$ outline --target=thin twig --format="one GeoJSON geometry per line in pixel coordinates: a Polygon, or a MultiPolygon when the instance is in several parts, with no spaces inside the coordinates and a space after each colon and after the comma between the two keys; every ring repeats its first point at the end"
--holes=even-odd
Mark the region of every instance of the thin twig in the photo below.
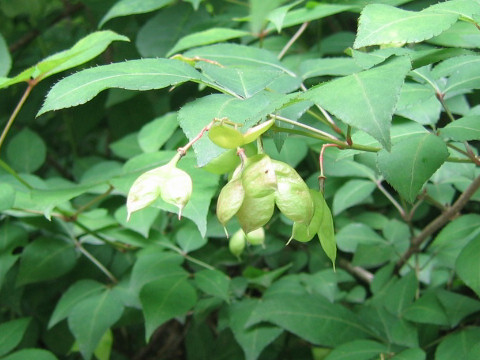
{"type": "Polygon", "coordinates": [[[405,219],[406,215],[406,213],[404,209],[393,197],[383,186],[381,183],[383,181],[380,179],[376,181],[375,182],[375,183],[377,187],[387,198],[396,208],[399,212],[402,218],[405,219]]]}
{"type": "Polygon", "coordinates": [[[310,22],[304,22],[299,28],[297,31],[287,43],[281,51],[277,57],[280,61],[286,53],[294,43],[301,35],[306,29],[308,27],[309,23],[310,22]]]}
{"type": "Polygon", "coordinates": [[[338,142],[342,142],[339,139],[332,135],[328,133],[310,126],[290,119],[278,115],[272,114],[269,116],[275,119],[292,125],[297,126],[310,131],[324,136],[338,142]]]}
{"type": "Polygon", "coordinates": [[[357,278],[368,284],[372,282],[374,278],[374,274],[358,266],[354,266],[349,262],[343,258],[339,258],[338,261],[338,265],[345,270],[357,278]]]}
{"type": "Polygon", "coordinates": [[[431,235],[442,227],[459,213],[463,207],[467,204],[470,199],[480,187],[480,175],[468,187],[455,202],[454,204],[427,225],[416,237],[412,238],[410,246],[400,259],[397,261],[395,269],[397,273],[410,258],[414,254],[419,251],[421,244],[431,235]]]}
{"type": "Polygon", "coordinates": [[[115,284],[119,282],[118,281],[114,275],[98,260],[89,252],[88,252],[78,240],[74,239],[75,241],[76,246],[83,255],[85,256],[115,284]]]}
{"type": "Polygon", "coordinates": [[[177,149],[177,150],[181,157],[185,156],[186,153],[191,146],[203,136],[205,132],[209,131],[211,127],[212,127],[216,120],[213,120],[201,130],[198,135],[197,135],[190,141],[184,146],[177,149]]]}
{"type": "Polygon", "coordinates": [[[36,81],[32,80],[28,81],[28,86],[25,91],[20,100],[16,106],[3,130],[1,135],[0,138],[0,150],[9,130],[22,107],[32,90],[37,83],[36,81]]]}

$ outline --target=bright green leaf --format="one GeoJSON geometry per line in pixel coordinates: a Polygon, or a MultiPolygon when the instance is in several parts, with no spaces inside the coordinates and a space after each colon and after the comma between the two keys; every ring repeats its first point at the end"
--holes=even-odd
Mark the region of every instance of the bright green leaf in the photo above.
{"type": "Polygon", "coordinates": [[[120,88],[130,90],[138,90],[142,91],[156,89],[160,89],[172,85],[177,85],[190,80],[200,80],[201,76],[197,71],[190,66],[178,60],[162,59],[141,59],[106,65],[88,69],[78,72],[60,81],[52,87],[46,98],[44,103],[37,116],[49,111],[80,105],[90,100],[100,92],[109,88],[120,88]]]}
{"type": "Polygon", "coordinates": [[[337,190],[334,196],[333,205],[333,211],[334,215],[337,215],[343,211],[351,207],[361,203],[370,196],[377,186],[372,181],[364,180],[350,180],[337,190]]]}
{"type": "Polygon", "coordinates": [[[15,190],[10,184],[6,183],[0,183],[0,212],[3,211],[10,209],[14,204],[15,200],[15,190]]]}
{"type": "Polygon", "coordinates": [[[478,294],[480,295],[480,269],[478,260],[480,256],[480,236],[477,236],[476,238],[470,241],[468,245],[464,248],[457,258],[455,266],[457,273],[460,278],[464,283],[478,294]]]}
{"type": "Polygon", "coordinates": [[[174,0],[118,0],[112,7],[104,16],[99,23],[99,28],[104,24],[111,19],[118,17],[130,15],[150,12],[161,8],[166,6],[170,4],[174,0]]]}
{"type": "Polygon", "coordinates": [[[394,145],[390,154],[385,149],[379,152],[377,158],[377,163],[380,170],[390,184],[409,202],[413,203],[417,195],[425,183],[445,161],[449,154],[446,146],[444,142],[436,136],[432,134],[413,136],[394,145]]]}
{"type": "Polygon", "coordinates": [[[19,285],[23,285],[27,284],[56,278],[69,272],[75,265],[77,257],[73,243],[63,240],[55,238],[39,237],[26,246],[21,256],[20,268],[17,281],[19,285]]]}
{"type": "Polygon", "coordinates": [[[225,28],[219,28],[210,28],[206,30],[190,34],[179,39],[173,48],[167,53],[167,57],[186,49],[214,43],[218,43],[224,41],[241,37],[249,35],[249,33],[245,31],[233,29],[225,28]]]}
{"type": "MultiPolygon", "coordinates": [[[[0,77],[5,76],[7,76],[10,70],[11,66],[11,58],[8,47],[7,43],[6,43],[4,38],[0,33],[0,77]]],[[[1,88],[1,84],[0,82],[0,86],[1,88]]]]}
{"type": "Polygon", "coordinates": [[[357,246],[361,244],[368,245],[374,245],[378,246],[386,241],[368,226],[364,224],[358,223],[349,223],[338,232],[336,237],[338,246],[339,249],[345,252],[355,252],[357,246]]]}
{"type": "Polygon", "coordinates": [[[420,42],[438,35],[446,30],[456,22],[458,18],[458,14],[441,13],[428,9],[418,12],[409,11],[391,6],[380,4],[372,4],[365,7],[362,12],[359,21],[359,27],[356,39],[354,45],[356,49],[367,46],[373,45],[392,44],[413,43],[420,42]]]}
{"type": "Polygon", "coordinates": [[[320,105],[346,123],[369,134],[379,141],[388,151],[391,145],[390,138],[390,123],[398,97],[406,75],[410,69],[410,61],[405,56],[393,60],[384,65],[355,74],[343,77],[315,87],[307,91],[301,98],[310,100],[320,105]]]}
{"type": "Polygon", "coordinates": [[[184,252],[187,253],[194,251],[204,246],[207,242],[207,238],[201,235],[199,231],[192,222],[188,222],[182,226],[175,235],[176,241],[184,252]]]}
{"type": "Polygon", "coordinates": [[[330,210],[325,200],[322,195],[322,197],[316,197],[319,201],[323,202],[323,211],[322,218],[317,234],[322,248],[327,256],[332,262],[335,268],[335,261],[336,257],[337,249],[334,231],[334,227],[332,215],[330,210]]]}
{"type": "Polygon", "coordinates": [[[46,350],[40,349],[22,349],[3,358],[1,359],[4,360],[28,360],[32,359],[39,360],[57,360],[57,357],[52,353],[46,350]]]}
{"type": "Polygon", "coordinates": [[[156,328],[174,317],[183,315],[194,306],[197,300],[197,295],[195,290],[191,284],[183,277],[171,277],[149,282],[143,287],[140,293],[140,299],[142,306],[145,319],[146,336],[147,342],[156,328]]]}
{"type": "Polygon", "coordinates": [[[319,76],[345,76],[362,71],[363,69],[357,65],[354,59],[350,58],[342,57],[343,58],[337,57],[339,58],[332,58],[310,59],[306,60],[300,64],[300,72],[303,79],[306,79],[319,76]]]}
{"type": "Polygon", "coordinates": [[[147,153],[158,151],[172,135],[178,127],[178,122],[176,113],[168,113],[155,119],[143,126],[138,135],[138,142],[142,150],[147,153]]]}
{"type": "Polygon", "coordinates": [[[476,115],[472,115],[458,119],[454,122],[450,123],[439,131],[440,135],[451,139],[457,141],[463,141],[480,140],[480,116],[476,115]]]}

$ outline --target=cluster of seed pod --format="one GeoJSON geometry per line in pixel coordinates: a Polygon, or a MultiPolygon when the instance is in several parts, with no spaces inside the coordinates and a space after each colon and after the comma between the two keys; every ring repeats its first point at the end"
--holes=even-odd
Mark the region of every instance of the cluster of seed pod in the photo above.
{"type": "Polygon", "coordinates": [[[231,179],[223,188],[220,193],[217,204],[217,216],[220,222],[224,227],[231,218],[236,215],[243,230],[247,234],[264,226],[271,219],[276,205],[285,216],[296,223],[302,223],[309,224],[314,214],[314,204],[308,188],[304,181],[292,167],[282,162],[273,160],[267,154],[259,154],[248,158],[236,169],[231,179]]]}

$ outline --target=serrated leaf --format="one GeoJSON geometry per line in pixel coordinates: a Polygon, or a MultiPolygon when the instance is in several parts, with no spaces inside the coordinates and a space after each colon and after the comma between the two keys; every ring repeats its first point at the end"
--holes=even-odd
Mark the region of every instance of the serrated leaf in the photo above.
{"type": "Polygon", "coordinates": [[[145,335],[148,342],[155,329],[167,321],[177,316],[183,315],[194,306],[197,300],[196,292],[192,285],[183,277],[172,277],[150,282],[145,285],[140,292],[140,298],[145,319],[145,335]]]}
{"type": "Polygon", "coordinates": [[[480,235],[475,238],[468,243],[459,255],[456,261],[455,268],[460,279],[478,295],[480,295],[480,269],[478,265],[478,259],[480,256],[480,235]]]}
{"type": "Polygon", "coordinates": [[[96,281],[88,279],[78,281],[69,287],[67,291],[62,296],[56,305],[55,309],[52,314],[47,327],[51,328],[62,320],[68,317],[76,305],[82,301],[102,291],[105,287],[104,285],[96,281]]]}
{"type": "Polygon", "coordinates": [[[354,49],[372,45],[412,43],[420,42],[438,35],[453,25],[458,20],[458,14],[453,14],[436,12],[428,8],[419,12],[409,11],[387,5],[379,4],[372,4],[366,6],[361,13],[357,35],[354,45],[354,49]]]}
{"type": "Polygon", "coordinates": [[[35,240],[26,246],[21,256],[20,268],[17,280],[18,284],[22,285],[56,278],[67,273],[75,266],[76,260],[76,254],[74,244],[63,240],[54,238],[40,237],[35,240]]]}
{"type": "Polygon", "coordinates": [[[0,81],[0,88],[31,79],[42,80],[52,75],[77,66],[87,62],[101,53],[114,41],[130,41],[127,37],[115,33],[112,31],[108,30],[106,31],[99,31],[86,36],[77,42],[74,46],[67,50],[55,54],[48,57],[14,77],[3,82],[0,81]]]}
{"type": "Polygon", "coordinates": [[[164,7],[173,2],[173,0],[119,0],[114,4],[101,20],[98,27],[102,27],[105,23],[111,19],[118,17],[130,15],[150,12],[164,7]]]}
{"type": "Polygon", "coordinates": [[[123,312],[123,305],[111,290],[107,290],[100,294],[88,297],[76,305],[68,317],[68,325],[78,343],[80,351],[86,360],[90,359],[100,340],[107,330],[120,319],[123,312]]]}
{"type": "Polygon", "coordinates": [[[340,187],[335,193],[333,203],[333,214],[337,215],[343,211],[351,207],[361,203],[375,190],[376,186],[372,181],[364,180],[350,180],[340,187]]]}
{"type": "Polygon", "coordinates": [[[228,309],[229,324],[235,338],[242,348],[244,352],[246,360],[256,360],[266,346],[267,346],[277,338],[283,331],[281,328],[269,325],[259,325],[249,328],[245,326],[250,314],[255,310],[258,300],[249,299],[245,299],[240,302],[233,303],[228,309]]]}
{"type": "Polygon", "coordinates": [[[344,122],[369,134],[379,141],[386,149],[390,149],[391,144],[390,133],[391,119],[406,75],[410,69],[410,61],[404,56],[393,60],[384,65],[355,74],[331,81],[308,90],[301,98],[313,101],[326,109],[344,122]]]}
{"type": "Polygon", "coordinates": [[[321,295],[311,295],[299,296],[288,294],[279,294],[274,296],[272,295],[260,302],[251,315],[246,324],[247,327],[263,322],[270,322],[312,343],[332,347],[351,341],[364,338],[369,336],[369,332],[360,322],[354,313],[340,305],[331,303],[321,295]],[[337,336],[339,332],[343,335],[341,337],[337,336]]]}
{"type": "Polygon", "coordinates": [[[216,27],[214,28],[210,28],[206,30],[190,34],[185,36],[178,40],[172,49],[170,49],[166,56],[171,56],[171,55],[186,49],[214,43],[218,43],[224,41],[241,37],[249,35],[249,33],[245,31],[227,28],[216,27]]]}
{"type": "Polygon", "coordinates": [[[450,123],[439,131],[440,135],[456,141],[461,141],[480,140],[480,115],[473,115],[458,119],[454,122],[450,123]]]}
{"type": "Polygon", "coordinates": [[[9,143],[7,149],[7,157],[12,167],[18,171],[29,173],[34,172],[40,168],[46,159],[46,147],[45,143],[41,137],[30,129],[26,128],[14,136],[9,143]]]}
{"type": "Polygon", "coordinates": [[[30,318],[22,318],[4,322],[0,326],[0,332],[2,335],[0,338],[0,357],[6,354],[15,348],[21,341],[24,335],[31,320],[30,318]]]}
{"type": "Polygon", "coordinates": [[[190,80],[199,81],[202,77],[195,69],[181,61],[170,59],[140,59],[100,66],[81,71],[59,81],[48,93],[44,103],[37,116],[49,111],[80,105],[90,100],[100,92],[109,88],[118,88],[143,91],[163,88],[172,85],[177,85],[190,80]]]}
{"type": "Polygon", "coordinates": [[[413,203],[417,195],[425,183],[445,161],[449,155],[446,145],[441,139],[431,133],[426,135],[413,136],[394,145],[390,154],[385,150],[380,151],[377,156],[377,163],[380,170],[387,180],[408,202],[413,203]]]}
{"type": "Polygon", "coordinates": [[[231,279],[226,275],[222,272],[217,270],[203,270],[195,273],[195,282],[200,289],[207,294],[218,297],[227,302],[228,303],[230,298],[229,293],[229,288],[231,279]]]}

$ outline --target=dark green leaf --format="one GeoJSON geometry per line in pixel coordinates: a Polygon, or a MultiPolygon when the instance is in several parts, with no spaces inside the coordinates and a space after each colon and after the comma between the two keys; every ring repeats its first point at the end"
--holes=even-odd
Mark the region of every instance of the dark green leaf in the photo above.
{"type": "Polygon", "coordinates": [[[473,313],[480,311],[480,302],[476,300],[463,295],[448,291],[439,289],[436,293],[436,295],[445,310],[447,316],[449,320],[451,327],[456,327],[460,322],[463,318],[473,313]]]}
{"type": "Polygon", "coordinates": [[[10,184],[6,183],[0,183],[0,212],[3,211],[10,209],[14,204],[15,200],[15,190],[10,184]]]}
{"type": "Polygon", "coordinates": [[[477,235],[474,239],[469,242],[464,248],[459,255],[456,261],[455,266],[458,275],[462,281],[479,295],[480,295],[480,268],[478,265],[478,260],[480,256],[480,236],[477,235]]]}
{"type": "Polygon", "coordinates": [[[371,340],[356,340],[341,345],[333,349],[333,351],[329,353],[325,360],[368,360],[377,357],[381,354],[385,354],[389,352],[389,348],[385,345],[371,340]]]}
{"type": "Polygon", "coordinates": [[[476,327],[470,327],[451,334],[444,338],[438,346],[435,352],[435,360],[466,359],[469,352],[474,346],[480,342],[480,328],[476,327]]]}
{"type": "Polygon", "coordinates": [[[449,321],[445,312],[444,308],[433,292],[428,292],[405,309],[402,314],[404,318],[413,322],[429,324],[445,325],[449,325],[449,321]]]}
{"type": "Polygon", "coordinates": [[[322,84],[307,91],[301,98],[310,100],[320,105],[346,123],[368,133],[380,142],[388,151],[391,145],[390,138],[390,126],[391,120],[405,76],[410,69],[410,62],[407,57],[401,57],[393,60],[384,65],[322,84]]]}
{"type": "MultiPolygon", "coordinates": [[[[10,70],[11,66],[11,59],[8,47],[3,36],[1,34],[0,37],[0,77],[7,76],[10,70]]],[[[1,81],[0,79],[0,83],[1,85],[1,81]]]]}
{"type": "Polygon", "coordinates": [[[31,243],[25,247],[21,257],[20,267],[17,281],[19,285],[23,285],[27,284],[56,278],[70,271],[75,266],[76,260],[76,253],[73,243],[54,238],[41,237],[36,239],[31,243]]]}
{"type": "Polygon", "coordinates": [[[222,272],[217,270],[203,270],[195,273],[195,282],[200,289],[207,294],[218,297],[222,299],[227,302],[229,302],[230,296],[229,297],[230,278],[222,272]]]}
{"type": "Polygon", "coordinates": [[[143,126],[138,135],[138,142],[141,149],[147,153],[158,151],[172,135],[178,126],[177,114],[173,113],[168,113],[155,119],[143,126]]]}
{"type": "Polygon", "coordinates": [[[411,203],[413,202],[425,183],[445,161],[449,154],[446,146],[444,142],[436,136],[432,134],[413,136],[394,145],[390,154],[385,149],[379,152],[377,158],[377,163],[380,170],[387,180],[399,193],[403,197],[411,203]]]}
{"type": "Polygon", "coordinates": [[[193,223],[188,222],[179,229],[175,236],[176,241],[185,253],[190,253],[188,252],[194,251],[204,246],[207,242],[207,238],[201,235],[198,230],[193,223]]]}
{"type": "Polygon", "coordinates": [[[175,276],[149,282],[143,287],[140,293],[140,299],[142,306],[145,319],[146,336],[147,342],[156,328],[174,317],[183,315],[194,306],[197,300],[196,292],[192,285],[183,277],[175,276]]]}
{"type": "Polygon", "coordinates": [[[13,137],[9,143],[7,149],[7,157],[12,167],[18,171],[27,173],[34,172],[40,168],[46,159],[46,146],[42,138],[34,132],[27,128],[25,128],[13,137]]]}
{"type": "Polygon", "coordinates": [[[4,360],[28,360],[32,359],[39,360],[57,360],[57,357],[52,353],[46,350],[40,349],[22,349],[3,358],[1,359],[4,360]]]}
{"type": "Polygon", "coordinates": [[[15,348],[21,341],[24,335],[31,320],[30,318],[23,318],[4,322],[0,325],[0,332],[2,335],[0,338],[0,357],[6,354],[15,348]]]}
{"type": "Polygon", "coordinates": [[[385,307],[393,314],[400,316],[405,309],[413,302],[418,286],[418,281],[413,270],[410,273],[403,277],[390,287],[389,286],[388,291],[384,300],[385,307]]]}
{"type": "Polygon", "coordinates": [[[424,351],[422,349],[418,348],[412,348],[410,349],[404,350],[397,354],[391,359],[394,360],[424,360],[426,359],[426,355],[424,351]]]}

